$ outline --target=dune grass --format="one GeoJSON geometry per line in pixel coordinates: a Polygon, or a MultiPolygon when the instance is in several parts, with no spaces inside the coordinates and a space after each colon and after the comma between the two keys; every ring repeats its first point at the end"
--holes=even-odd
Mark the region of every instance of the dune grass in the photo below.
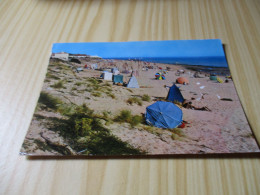
{"type": "Polygon", "coordinates": [[[58,108],[61,103],[62,105],[62,101],[58,98],[51,95],[45,92],[41,92],[40,95],[38,102],[39,103],[43,104],[44,105],[48,108],[52,109],[56,111],[58,108]]]}
{"type": "Polygon", "coordinates": [[[57,89],[61,88],[64,88],[64,81],[62,80],[57,82],[54,84],[50,86],[57,89]]]}
{"type": "Polygon", "coordinates": [[[135,104],[139,104],[137,105],[142,106],[142,100],[140,98],[136,97],[132,97],[128,99],[127,98],[126,102],[131,105],[135,104]]]}
{"type": "Polygon", "coordinates": [[[131,111],[129,110],[122,110],[116,117],[115,115],[114,121],[117,122],[121,123],[124,122],[129,123],[131,126],[132,127],[136,126],[142,122],[143,121],[143,117],[138,115],[132,115],[131,111]]]}
{"type": "MultiPolygon", "coordinates": [[[[111,133],[109,129],[106,128],[101,124],[100,119],[96,117],[94,111],[89,108],[85,104],[76,107],[73,112],[68,115],[66,119],[53,119],[54,124],[53,128],[61,134],[68,142],[71,148],[81,154],[90,155],[110,155],[139,154],[143,154],[144,152],[138,149],[134,148],[127,143],[122,141],[111,133]]],[[[109,113],[103,112],[104,117],[109,118],[109,113]]]]}
{"type": "Polygon", "coordinates": [[[144,94],[142,97],[142,100],[145,101],[150,102],[151,100],[150,96],[148,94],[144,94]]]}

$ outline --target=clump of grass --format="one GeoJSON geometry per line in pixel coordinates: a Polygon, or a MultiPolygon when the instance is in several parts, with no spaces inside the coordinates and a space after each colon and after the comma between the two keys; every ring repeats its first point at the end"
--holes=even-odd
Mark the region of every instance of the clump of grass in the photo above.
{"type": "Polygon", "coordinates": [[[95,97],[101,97],[103,95],[99,92],[94,92],[90,94],[93,95],[95,97]]]}
{"type": "Polygon", "coordinates": [[[102,89],[108,91],[108,92],[112,92],[113,90],[110,88],[106,86],[104,87],[102,87],[102,89]]]}
{"type": "Polygon", "coordinates": [[[64,84],[62,80],[60,81],[59,81],[56,83],[52,85],[51,86],[51,87],[58,88],[63,88],[64,86],[64,84]]]}
{"type": "Polygon", "coordinates": [[[142,100],[145,101],[150,102],[151,100],[150,96],[148,94],[144,94],[142,97],[142,100]]]}
{"type": "Polygon", "coordinates": [[[172,139],[174,140],[185,141],[185,139],[177,134],[174,134],[174,132],[171,136],[172,139]]]}
{"type": "Polygon", "coordinates": [[[66,104],[60,104],[57,110],[58,112],[65,116],[69,116],[71,114],[75,111],[75,106],[70,105],[66,104]]]}
{"type": "Polygon", "coordinates": [[[89,87],[84,90],[88,92],[93,92],[94,91],[93,88],[89,87]]]}
{"type": "Polygon", "coordinates": [[[143,119],[142,116],[136,115],[132,115],[131,111],[129,110],[122,110],[114,119],[115,122],[120,122],[120,123],[124,122],[128,123],[133,127],[141,123],[143,119]]]}
{"type": "Polygon", "coordinates": [[[135,103],[139,105],[140,106],[142,106],[142,100],[140,98],[136,97],[132,97],[130,98],[126,101],[126,102],[130,104],[131,105],[133,105],[135,103]]]}
{"type": "Polygon", "coordinates": [[[52,79],[59,80],[60,78],[54,75],[49,72],[47,72],[46,77],[47,78],[52,79]]]}
{"type": "Polygon", "coordinates": [[[113,122],[110,116],[111,116],[111,112],[109,111],[103,111],[102,114],[104,116],[99,117],[105,120],[106,121],[105,125],[109,125],[113,123],[113,122]]]}
{"type": "Polygon", "coordinates": [[[131,127],[133,127],[141,123],[143,119],[143,117],[138,115],[136,115],[132,116],[132,117],[129,123],[130,123],[131,127]]]}
{"type": "Polygon", "coordinates": [[[102,81],[94,78],[88,78],[87,81],[94,85],[96,85],[102,83],[102,81]]]}
{"type": "Polygon", "coordinates": [[[76,87],[71,87],[73,88],[70,90],[74,91],[78,89],[76,87]]]}
{"type": "Polygon", "coordinates": [[[172,139],[175,140],[179,140],[179,136],[178,135],[173,133],[171,136],[172,139]]]}
{"type": "Polygon", "coordinates": [[[129,92],[133,93],[133,91],[131,89],[127,88],[126,88],[129,92]]]}
{"type": "Polygon", "coordinates": [[[107,95],[113,99],[117,98],[116,97],[115,95],[110,92],[106,92],[107,95]]]}
{"type": "Polygon", "coordinates": [[[116,121],[114,122],[129,122],[131,119],[132,115],[130,110],[123,110],[121,111],[120,111],[119,115],[116,116],[114,120],[116,121]]]}
{"type": "Polygon", "coordinates": [[[62,101],[60,99],[53,96],[45,92],[41,92],[38,102],[45,105],[48,108],[52,109],[57,110],[60,104],[62,104],[62,101]]]}
{"type": "Polygon", "coordinates": [[[104,111],[102,112],[103,116],[103,119],[108,120],[110,119],[111,112],[109,111],[104,111]]]}
{"type": "Polygon", "coordinates": [[[84,93],[84,90],[79,90],[76,92],[80,93],[84,93]]]}
{"type": "Polygon", "coordinates": [[[106,82],[102,85],[105,86],[111,87],[112,85],[110,83],[106,82]]]}
{"type": "Polygon", "coordinates": [[[171,138],[174,140],[180,140],[180,141],[184,140],[185,134],[184,134],[182,129],[180,128],[176,128],[172,129],[168,129],[172,132],[171,138]]]}
{"type": "Polygon", "coordinates": [[[80,82],[76,82],[75,84],[76,86],[80,86],[84,83],[80,82]]]}
{"type": "Polygon", "coordinates": [[[185,134],[184,134],[182,129],[180,128],[174,128],[169,130],[175,134],[179,135],[180,136],[185,136],[185,134]]]}
{"type": "Polygon", "coordinates": [[[158,136],[162,134],[164,130],[154,126],[144,125],[142,127],[143,130],[149,131],[148,132],[158,136]]]}

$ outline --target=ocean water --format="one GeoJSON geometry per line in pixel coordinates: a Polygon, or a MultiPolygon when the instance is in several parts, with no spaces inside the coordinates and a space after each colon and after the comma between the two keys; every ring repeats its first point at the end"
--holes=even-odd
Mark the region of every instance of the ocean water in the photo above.
{"type": "Polygon", "coordinates": [[[149,58],[144,57],[140,58],[114,58],[112,59],[129,60],[139,60],[148,62],[159,63],[178,65],[178,64],[185,65],[195,65],[202,66],[221,67],[228,67],[228,65],[227,61],[225,57],[217,57],[213,56],[215,57],[194,57],[176,58],[171,58],[173,57],[165,58],[158,58],[154,57],[154,58],[149,57],[149,58]]]}

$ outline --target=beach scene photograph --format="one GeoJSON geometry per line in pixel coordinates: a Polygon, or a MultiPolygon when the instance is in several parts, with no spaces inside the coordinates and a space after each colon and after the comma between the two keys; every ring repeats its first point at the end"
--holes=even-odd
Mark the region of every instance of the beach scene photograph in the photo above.
{"type": "Polygon", "coordinates": [[[29,128],[20,152],[21,155],[44,156],[71,156],[75,155],[96,156],[132,156],[194,154],[259,153],[259,146],[249,125],[236,91],[228,65],[221,40],[215,39],[203,40],[152,41],[122,42],[65,43],[54,43],[42,88],[29,128]]]}

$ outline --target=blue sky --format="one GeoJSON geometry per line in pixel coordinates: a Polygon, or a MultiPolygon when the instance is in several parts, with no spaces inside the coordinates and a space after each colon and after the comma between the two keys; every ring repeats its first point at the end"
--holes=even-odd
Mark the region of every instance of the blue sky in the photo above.
{"type": "Polygon", "coordinates": [[[181,64],[182,60],[180,59],[185,59],[185,63],[196,65],[200,65],[195,63],[204,63],[202,65],[222,66],[226,67],[227,65],[223,49],[221,40],[217,39],[210,39],[206,40],[184,40],[162,41],[151,41],[129,42],[98,42],[76,43],[57,43],[53,44],[52,53],[62,52],[66,52],[74,54],[83,54],[99,56],[106,59],[112,58],[113,59],[168,59],[167,63],[174,63],[178,60],[181,64]],[[193,60],[197,58],[206,59],[201,61],[193,60]],[[192,60],[188,61],[186,60],[191,58],[192,60]],[[221,61],[215,60],[217,59],[221,61]]]}

